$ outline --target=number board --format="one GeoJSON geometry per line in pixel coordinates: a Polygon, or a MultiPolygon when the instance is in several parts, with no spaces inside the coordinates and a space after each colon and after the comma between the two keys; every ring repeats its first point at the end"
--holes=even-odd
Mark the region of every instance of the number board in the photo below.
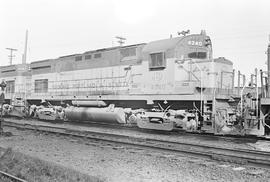
{"type": "Polygon", "coordinates": [[[201,41],[189,40],[188,43],[188,45],[198,46],[202,46],[202,42],[201,41]]]}

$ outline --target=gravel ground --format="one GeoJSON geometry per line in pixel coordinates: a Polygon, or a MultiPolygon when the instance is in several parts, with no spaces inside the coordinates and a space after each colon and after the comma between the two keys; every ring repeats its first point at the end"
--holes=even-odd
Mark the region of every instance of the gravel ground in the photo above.
{"type": "Polygon", "coordinates": [[[0,176],[0,181],[3,182],[14,182],[12,180],[3,176],[0,176]]]}
{"type": "Polygon", "coordinates": [[[270,170],[232,164],[209,160],[195,158],[182,155],[172,155],[168,153],[161,153],[130,147],[106,143],[95,142],[93,141],[46,134],[36,133],[32,131],[23,131],[12,128],[4,128],[5,131],[11,131],[14,136],[0,138],[0,147],[11,147],[15,150],[44,160],[62,165],[79,171],[83,173],[98,177],[106,181],[124,181],[151,181],[155,182],[176,181],[224,181],[270,181],[270,170]]]}
{"type": "MultiPolygon", "coordinates": [[[[0,155],[1,153],[0,162],[0,170],[7,173],[19,178],[28,182],[60,182],[64,181],[65,182],[103,182],[95,177],[83,174],[75,170],[58,165],[54,165],[53,163],[46,161],[41,160],[37,158],[17,152],[12,151],[10,148],[4,149],[0,147],[0,155]]],[[[6,181],[4,182],[15,181],[13,180],[9,180],[4,177],[0,178],[1,182],[6,181]]]]}

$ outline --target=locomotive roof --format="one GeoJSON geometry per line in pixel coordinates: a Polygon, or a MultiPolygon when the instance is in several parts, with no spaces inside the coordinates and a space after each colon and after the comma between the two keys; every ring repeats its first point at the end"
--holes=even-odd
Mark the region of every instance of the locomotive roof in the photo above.
{"type": "MultiPolygon", "coordinates": [[[[57,58],[56,59],[62,58],[66,58],[78,56],[82,55],[87,54],[99,53],[100,52],[126,48],[139,46],[144,45],[143,50],[143,52],[158,52],[162,51],[162,52],[167,50],[172,49],[182,40],[185,38],[194,36],[203,35],[201,34],[192,34],[190,35],[165,39],[154,41],[147,43],[143,43],[135,44],[124,46],[116,46],[112,47],[104,48],[93,50],[87,51],[83,53],[80,54],[80,53],[68,55],[61,56],[57,58]]],[[[31,63],[34,63],[49,62],[55,60],[55,59],[46,59],[48,60],[35,61],[31,63]]]]}
{"type": "Polygon", "coordinates": [[[214,61],[214,62],[223,63],[230,65],[233,65],[233,62],[223,57],[217,57],[219,58],[215,58],[214,61]]]}
{"type": "Polygon", "coordinates": [[[82,54],[86,54],[98,52],[107,51],[121,48],[121,49],[125,48],[138,46],[143,45],[145,45],[145,43],[141,43],[139,44],[135,44],[124,46],[116,46],[112,47],[104,48],[93,50],[87,51],[82,54]]]}
{"type": "Polygon", "coordinates": [[[143,48],[143,52],[151,52],[156,51],[154,52],[164,51],[172,48],[175,47],[178,42],[184,38],[182,37],[177,37],[173,38],[165,39],[161,40],[153,41],[149,43],[143,48]]]}
{"type": "Polygon", "coordinates": [[[11,68],[15,68],[16,66],[17,65],[14,64],[10,65],[0,66],[0,69],[5,69],[8,68],[6,69],[11,68]]]}
{"type": "Polygon", "coordinates": [[[70,55],[61,56],[58,58],[64,58],[76,56],[81,55],[79,54],[72,54],[70,55]]]}
{"type": "Polygon", "coordinates": [[[184,36],[171,38],[167,39],[164,39],[150,42],[143,48],[143,52],[161,52],[174,48],[179,42],[185,38],[189,37],[203,35],[201,34],[192,34],[190,35],[184,36]]]}
{"type": "Polygon", "coordinates": [[[44,59],[46,60],[42,60],[31,62],[30,64],[44,63],[47,62],[53,61],[53,59],[44,59]]]}
{"type": "MultiPolygon", "coordinates": [[[[112,47],[104,48],[93,50],[87,51],[81,54],[77,53],[78,54],[73,54],[61,56],[57,58],[56,59],[63,58],[73,57],[78,56],[85,54],[97,53],[99,52],[112,50],[121,48],[122,49],[130,47],[141,46],[139,45],[144,45],[147,43],[138,43],[140,44],[135,44],[124,46],[116,46],[112,47]]],[[[29,64],[35,63],[48,62],[55,60],[55,59],[46,59],[47,60],[34,61],[29,64]]]]}

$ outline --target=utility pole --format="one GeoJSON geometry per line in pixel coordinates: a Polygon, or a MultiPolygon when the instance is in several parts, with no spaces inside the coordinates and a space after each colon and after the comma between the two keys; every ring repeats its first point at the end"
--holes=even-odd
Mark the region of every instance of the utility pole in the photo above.
{"type": "Polygon", "coordinates": [[[126,42],[123,42],[127,39],[126,38],[118,36],[114,37],[119,40],[117,41],[120,45],[121,46],[126,42]]]}
{"type": "Polygon", "coordinates": [[[259,93],[258,78],[258,70],[259,69],[255,68],[255,77],[256,91],[256,117],[259,118],[259,93]]]}
{"type": "Polygon", "coordinates": [[[233,69],[232,76],[232,93],[234,93],[234,89],[235,79],[235,69],[233,69]]]}
{"type": "Polygon", "coordinates": [[[240,92],[240,80],[241,74],[239,69],[238,71],[238,86],[237,93],[239,96],[240,92]]]}
{"type": "Polygon", "coordinates": [[[26,64],[27,53],[27,49],[28,35],[28,30],[26,30],[25,40],[25,44],[23,57],[22,64],[26,64]]]}
{"type": "MultiPolygon", "coordinates": [[[[269,41],[267,50],[266,54],[267,52],[267,69],[268,83],[268,89],[270,88],[270,34],[269,36],[269,41]]],[[[268,90],[267,95],[268,98],[270,96],[269,91],[270,90],[268,90]]]]}
{"type": "Polygon", "coordinates": [[[10,50],[10,55],[8,56],[10,60],[10,65],[12,65],[12,60],[14,56],[15,58],[15,55],[13,55],[13,51],[17,51],[17,49],[11,48],[7,48],[5,49],[10,50]]]}

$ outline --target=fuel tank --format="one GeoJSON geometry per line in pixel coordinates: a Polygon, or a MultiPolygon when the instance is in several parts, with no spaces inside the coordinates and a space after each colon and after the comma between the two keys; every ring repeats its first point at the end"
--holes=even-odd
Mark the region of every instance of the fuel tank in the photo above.
{"type": "Polygon", "coordinates": [[[65,109],[65,118],[71,121],[82,121],[86,122],[89,121],[94,122],[113,123],[119,123],[123,124],[126,123],[124,109],[122,108],[112,107],[100,108],[96,108],[78,107],[70,106],[65,109]]]}
{"type": "Polygon", "coordinates": [[[82,106],[97,107],[105,107],[106,105],[107,104],[103,101],[99,100],[72,100],[72,104],[76,106],[82,106]]]}

